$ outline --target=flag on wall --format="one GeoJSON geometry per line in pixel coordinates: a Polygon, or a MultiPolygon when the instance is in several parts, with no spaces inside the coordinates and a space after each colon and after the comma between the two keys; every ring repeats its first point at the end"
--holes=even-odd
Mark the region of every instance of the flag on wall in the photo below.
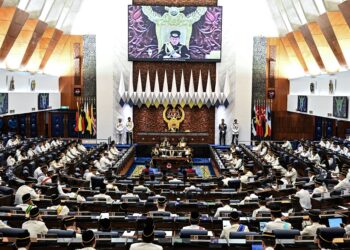
{"type": "Polygon", "coordinates": [[[79,119],[80,115],[78,114],[80,114],[79,109],[79,104],[77,101],[77,108],[75,118],[75,129],[74,127],[75,132],[79,132],[79,119]]]}
{"type": "Polygon", "coordinates": [[[94,116],[93,109],[93,104],[91,104],[91,118],[93,129],[93,135],[95,136],[97,132],[96,120],[94,116]]]}
{"type": "Polygon", "coordinates": [[[254,102],[253,107],[253,112],[251,122],[251,127],[253,136],[257,136],[256,129],[256,115],[257,111],[256,109],[256,105],[254,102]]]}
{"type": "Polygon", "coordinates": [[[264,137],[271,137],[272,124],[271,121],[271,109],[269,105],[267,105],[266,108],[266,118],[265,133],[264,137]]]}
{"type": "Polygon", "coordinates": [[[92,124],[91,111],[89,110],[89,106],[87,102],[86,104],[86,114],[87,126],[86,131],[88,131],[91,136],[92,134],[92,124]]]}

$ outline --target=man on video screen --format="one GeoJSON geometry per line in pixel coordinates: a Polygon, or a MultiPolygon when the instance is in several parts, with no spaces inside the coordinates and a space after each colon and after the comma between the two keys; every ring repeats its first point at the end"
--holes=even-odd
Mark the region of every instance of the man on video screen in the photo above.
{"type": "Polygon", "coordinates": [[[170,35],[169,42],[165,43],[162,47],[161,51],[159,53],[159,58],[164,59],[170,59],[168,58],[175,59],[189,59],[190,55],[187,46],[180,43],[180,35],[181,35],[180,31],[175,30],[170,32],[170,35]]]}

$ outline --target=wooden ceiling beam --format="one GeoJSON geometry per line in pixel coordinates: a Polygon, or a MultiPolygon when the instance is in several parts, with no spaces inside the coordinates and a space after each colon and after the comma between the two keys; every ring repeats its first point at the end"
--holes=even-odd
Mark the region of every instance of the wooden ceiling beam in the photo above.
{"type": "Polygon", "coordinates": [[[293,32],[291,32],[286,35],[287,41],[284,39],[282,40],[285,46],[286,46],[286,42],[289,41],[288,42],[290,46],[293,50],[300,64],[304,70],[306,72],[310,71],[309,70],[307,65],[303,57],[302,53],[294,36],[293,32]]]}
{"type": "Polygon", "coordinates": [[[55,28],[53,35],[47,48],[45,54],[39,67],[40,70],[43,70],[45,67],[53,52],[63,34],[63,31],[56,29],[55,28]]]}

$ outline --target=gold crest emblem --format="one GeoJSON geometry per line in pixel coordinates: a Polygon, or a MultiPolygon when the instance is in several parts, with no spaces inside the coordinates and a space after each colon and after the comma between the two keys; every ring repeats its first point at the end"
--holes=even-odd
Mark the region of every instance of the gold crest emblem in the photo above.
{"type": "Polygon", "coordinates": [[[183,109],[179,106],[174,107],[176,108],[170,108],[169,106],[165,108],[163,112],[163,118],[166,123],[167,123],[168,127],[168,129],[172,131],[176,131],[179,129],[180,125],[183,121],[185,117],[185,113],[183,109]]]}

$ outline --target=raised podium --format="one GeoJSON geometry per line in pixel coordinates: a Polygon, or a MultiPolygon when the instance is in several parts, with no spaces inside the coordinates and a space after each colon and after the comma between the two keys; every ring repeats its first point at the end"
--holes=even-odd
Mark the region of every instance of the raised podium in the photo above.
{"type": "Polygon", "coordinates": [[[163,156],[156,156],[152,157],[154,167],[160,168],[158,169],[161,171],[170,171],[176,173],[177,173],[180,168],[186,168],[190,165],[189,164],[186,157],[179,157],[173,156],[175,157],[163,156]]]}
{"type": "Polygon", "coordinates": [[[213,143],[212,140],[212,135],[211,135],[207,132],[185,132],[181,131],[175,132],[153,132],[149,131],[147,132],[137,132],[135,135],[135,142],[145,144],[154,144],[159,143],[163,138],[167,137],[170,143],[174,144],[178,142],[181,138],[185,138],[188,144],[208,144],[213,143]]]}

